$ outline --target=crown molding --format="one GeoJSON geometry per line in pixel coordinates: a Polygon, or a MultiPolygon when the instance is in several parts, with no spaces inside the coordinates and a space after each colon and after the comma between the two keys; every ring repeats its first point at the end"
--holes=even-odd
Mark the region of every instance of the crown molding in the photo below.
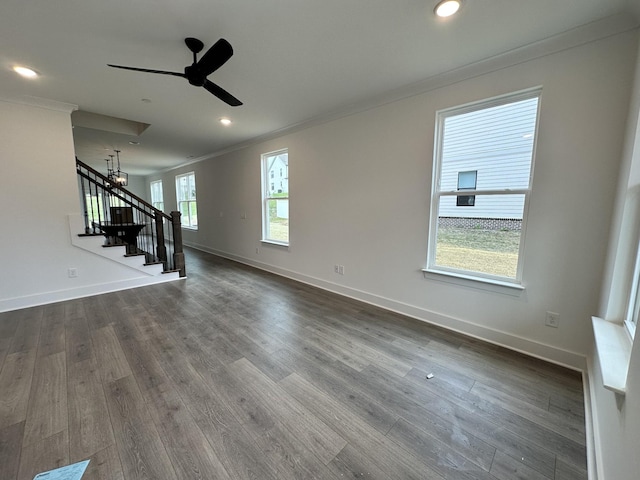
{"type": "Polygon", "coordinates": [[[0,101],[4,102],[41,108],[70,114],[78,109],[78,105],[47,99],[45,98],[27,95],[20,95],[18,96],[8,97],[4,96],[0,96],[0,101]]]}
{"type": "Polygon", "coordinates": [[[157,174],[169,172],[201,161],[210,160],[241,149],[345,117],[363,112],[390,103],[405,99],[510,67],[634,30],[640,26],[639,20],[633,15],[619,13],[575,28],[467,65],[462,66],[408,85],[403,86],[346,106],[282,128],[197,158],[173,167],[158,171],[157,174]]]}

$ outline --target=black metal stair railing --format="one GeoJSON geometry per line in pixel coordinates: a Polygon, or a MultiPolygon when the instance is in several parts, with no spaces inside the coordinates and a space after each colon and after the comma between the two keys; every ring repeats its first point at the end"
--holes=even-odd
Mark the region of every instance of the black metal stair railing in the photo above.
{"type": "Polygon", "coordinates": [[[103,235],[106,239],[106,245],[125,244],[127,255],[145,255],[145,264],[163,264],[163,272],[178,271],[181,277],[186,276],[179,212],[173,211],[169,216],[76,158],[76,164],[85,228],[84,235],[103,235]]]}

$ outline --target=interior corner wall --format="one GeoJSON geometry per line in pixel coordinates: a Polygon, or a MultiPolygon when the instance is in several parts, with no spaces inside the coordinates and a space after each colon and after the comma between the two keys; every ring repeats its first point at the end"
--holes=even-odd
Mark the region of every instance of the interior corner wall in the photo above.
{"type": "MultiPolygon", "coordinates": [[[[627,299],[638,246],[638,235],[640,220],[640,50],[635,64],[636,71],[627,124],[621,172],[618,182],[618,194],[612,222],[610,245],[603,283],[603,293],[598,315],[605,319],[620,322],[625,315],[627,299]]],[[[604,388],[594,344],[591,348],[588,365],[591,410],[594,427],[598,480],[635,479],[640,471],[640,458],[638,451],[640,440],[640,334],[637,333],[633,346],[628,372],[626,395],[622,396],[604,388]]]]}
{"type": "Polygon", "coordinates": [[[500,344],[577,368],[583,368],[591,340],[590,316],[597,310],[611,215],[614,200],[637,46],[637,32],[633,30],[453,83],[427,92],[275,138],[152,177],[148,181],[162,178],[166,209],[175,209],[174,175],[194,170],[196,177],[199,223],[198,231],[183,230],[184,243],[500,344]],[[508,293],[433,277],[425,278],[421,270],[425,266],[429,221],[435,111],[541,85],[543,89],[533,185],[524,248],[524,292],[508,293]],[[288,147],[290,167],[290,248],[284,248],[261,243],[261,199],[260,154],[288,147]],[[560,313],[560,326],[556,329],[544,327],[545,311],[560,313]],[[334,274],[333,264],[345,265],[345,275],[334,274]]]}
{"type": "Polygon", "coordinates": [[[80,214],[71,121],[71,105],[68,110],[36,106],[0,99],[0,224],[0,262],[3,271],[0,280],[0,311],[7,310],[81,296],[86,292],[107,291],[119,282],[133,281],[140,273],[73,247],[71,243],[68,218],[69,214],[80,214]],[[68,268],[77,268],[78,278],[68,278],[68,268]]]}

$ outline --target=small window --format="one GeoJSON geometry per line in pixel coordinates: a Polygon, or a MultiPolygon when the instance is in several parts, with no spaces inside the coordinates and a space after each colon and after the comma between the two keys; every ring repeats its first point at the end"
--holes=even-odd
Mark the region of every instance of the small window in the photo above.
{"type": "Polygon", "coordinates": [[[262,241],[285,245],[289,245],[289,204],[288,179],[283,179],[277,192],[275,190],[274,182],[270,181],[276,171],[288,171],[288,150],[282,150],[276,152],[268,153],[262,155],[262,188],[263,204],[262,241]]]}
{"type": "MultiPolygon", "coordinates": [[[[473,171],[461,172],[458,173],[458,190],[476,190],[477,171],[473,171]]],[[[475,206],[475,195],[458,195],[456,202],[456,206],[475,206]]]]}
{"type": "Polygon", "coordinates": [[[181,225],[186,228],[197,229],[198,224],[197,211],[195,174],[194,171],[189,173],[176,176],[176,193],[178,206],[178,210],[181,214],[181,225]]]}
{"type": "Polygon", "coordinates": [[[162,180],[158,180],[150,183],[151,195],[151,203],[155,208],[159,210],[164,211],[163,193],[163,189],[162,180]]]}
{"type": "Polygon", "coordinates": [[[435,145],[430,228],[427,265],[428,271],[462,276],[481,280],[521,284],[522,270],[521,240],[525,231],[527,207],[531,190],[535,139],[537,128],[540,88],[450,109],[439,111],[436,117],[435,145]],[[482,183],[478,183],[478,171],[482,172],[482,183]]]}

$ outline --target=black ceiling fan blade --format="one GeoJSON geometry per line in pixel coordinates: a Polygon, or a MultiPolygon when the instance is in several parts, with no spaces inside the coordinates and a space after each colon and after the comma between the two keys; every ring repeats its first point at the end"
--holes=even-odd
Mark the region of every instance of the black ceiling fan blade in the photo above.
{"type": "Polygon", "coordinates": [[[219,68],[230,59],[233,54],[233,49],[229,42],[221,38],[201,57],[197,64],[200,71],[206,76],[207,76],[219,68]]]}
{"type": "Polygon", "coordinates": [[[185,78],[185,74],[183,73],[166,71],[158,70],[146,69],[134,67],[122,66],[118,65],[106,64],[110,67],[128,70],[143,72],[158,74],[169,75],[181,77],[185,78]]]}
{"type": "Polygon", "coordinates": [[[231,106],[239,106],[243,104],[243,103],[225,90],[220,87],[212,82],[208,80],[206,80],[203,86],[205,89],[223,101],[231,106]]]}

